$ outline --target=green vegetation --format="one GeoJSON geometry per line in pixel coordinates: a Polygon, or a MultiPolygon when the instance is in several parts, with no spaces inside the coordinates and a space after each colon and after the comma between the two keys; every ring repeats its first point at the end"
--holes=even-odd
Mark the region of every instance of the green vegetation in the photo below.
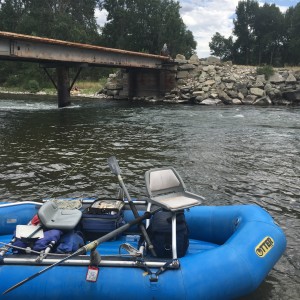
{"type": "MultiPolygon", "coordinates": [[[[7,84],[2,87],[0,87],[0,92],[24,92],[35,93],[39,92],[44,93],[50,95],[56,95],[56,91],[54,87],[50,85],[49,86],[45,86],[41,88],[36,80],[30,80],[28,83],[21,86],[16,84],[7,85],[7,84]]],[[[76,81],[75,88],[70,92],[74,95],[78,94],[85,95],[94,95],[98,92],[103,89],[107,79],[107,77],[104,77],[97,81],[93,81],[83,80],[76,81]]]]}
{"type": "MultiPolygon", "coordinates": [[[[163,44],[167,43],[172,55],[180,53],[190,56],[196,48],[196,43],[192,34],[185,26],[179,12],[180,7],[178,2],[173,0],[64,0],[0,0],[0,31],[5,31],[44,37],[91,44],[155,54],[159,54],[163,44]],[[105,9],[108,14],[108,22],[101,29],[97,24],[95,14],[96,9],[105,9]]],[[[13,86],[18,89],[41,90],[52,88],[51,83],[44,72],[38,65],[33,63],[3,62],[0,66],[0,86],[9,88],[13,86]]],[[[89,68],[80,73],[79,80],[93,82],[97,82],[108,74],[107,68],[89,68]]],[[[77,70],[71,70],[74,74],[77,70]]]]}
{"type": "Polygon", "coordinates": [[[79,92],[77,93],[89,95],[93,95],[101,90],[104,86],[106,82],[107,78],[105,77],[104,77],[97,81],[93,81],[81,80],[76,82],[75,87],[74,93],[79,92]]]}
{"type": "Polygon", "coordinates": [[[179,53],[183,54],[189,57],[194,53],[196,46],[192,32],[187,29],[180,15],[180,7],[179,2],[171,0],[121,0],[102,0],[99,8],[104,9],[108,12],[107,22],[102,29],[102,41],[104,45],[124,49],[145,52],[155,54],[159,54],[164,42],[168,45],[171,56],[174,56],[179,53]]]}
{"type": "Polygon", "coordinates": [[[35,80],[29,80],[25,86],[24,86],[26,90],[28,90],[32,93],[38,93],[36,92],[40,91],[40,87],[38,82],[35,80]]]}
{"type": "Polygon", "coordinates": [[[274,70],[272,66],[268,65],[264,65],[266,66],[258,67],[256,71],[258,75],[265,75],[265,78],[268,80],[270,76],[272,76],[274,74],[274,70]]]}
{"type": "Polygon", "coordinates": [[[260,7],[258,2],[254,0],[246,0],[239,2],[236,8],[236,17],[233,21],[234,26],[233,33],[235,37],[231,36],[227,39],[217,32],[212,38],[209,44],[212,54],[220,57],[224,60],[231,60],[237,64],[256,65],[267,64],[275,66],[281,66],[285,64],[294,65],[298,65],[300,61],[300,2],[295,7],[291,7],[283,14],[276,5],[266,3],[260,7]]]}

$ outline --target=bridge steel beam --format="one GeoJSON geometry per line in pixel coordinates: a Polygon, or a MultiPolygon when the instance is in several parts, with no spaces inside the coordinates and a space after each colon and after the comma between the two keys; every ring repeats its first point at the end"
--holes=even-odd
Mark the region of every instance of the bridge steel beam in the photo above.
{"type": "Polygon", "coordinates": [[[143,53],[135,52],[84,44],[63,41],[11,33],[4,32],[0,32],[0,59],[30,61],[42,63],[49,62],[76,63],[87,63],[88,65],[99,66],[118,67],[116,68],[131,67],[143,68],[162,69],[162,62],[166,62],[170,59],[168,57],[143,53]]]}
{"type": "Polygon", "coordinates": [[[68,73],[68,68],[72,66],[79,66],[83,64],[89,66],[97,66],[119,68],[125,68],[130,70],[134,70],[130,76],[130,96],[143,94],[154,93],[158,95],[166,89],[165,84],[166,73],[169,68],[168,63],[171,61],[169,57],[129,51],[98,46],[76,43],[52,39],[31,36],[0,31],[0,60],[26,61],[49,65],[55,65],[58,78],[57,84],[58,100],[58,107],[68,106],[70,102],[70,87],[68,73]]]}

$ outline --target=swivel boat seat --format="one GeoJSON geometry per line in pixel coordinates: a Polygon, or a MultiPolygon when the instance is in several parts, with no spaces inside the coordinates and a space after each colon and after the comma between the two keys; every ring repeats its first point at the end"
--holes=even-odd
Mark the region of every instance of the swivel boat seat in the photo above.
{"type": "Polygon", "coordinates": [[[192,193],[187,191],[184,182],[174,168],[171,167],[167,168],[157,168],[146,171],[145,176],[146,189],[149,198],[148,209],[149,211],[151,208],[151,204],[161,207],[166,210],[172,212],[172,251],[173,259],[177,259],[176,232],[176,217],[177,213],[181,212],[185,209],[198,205],[202,204],[203,197],[192,193]]]}
{"type": "Polygon", "coordinates": [[[44,228],[51,229],[58,229],[64,231],[72,230],[76,227],[80,220],[82,215],[81,211],[77,209],[63,209],[59,208],[55,202],[51,201],[46,201],[40,208],[38,212],[38,216],[40,221],[44,228]]]}

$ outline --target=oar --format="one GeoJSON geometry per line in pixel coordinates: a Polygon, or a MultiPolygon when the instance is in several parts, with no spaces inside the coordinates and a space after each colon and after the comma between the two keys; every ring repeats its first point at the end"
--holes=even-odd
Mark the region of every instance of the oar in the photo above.
{"type": "Polygon", "coordinates": [[[93,241],[86,245],[82,247],[75,252],[55,263],[45,268],[25,279],[16,284],[5,291],[4,290],[3,295],[8,293],[13,290],[27,282],[35,278],[56,266],[73,257],[84,254],[95,249],[98,245],[106,241],[111,239],[130,228],[130,227],[139,223],[146,219],[148,219],[154,214],[160,210],[162,209],[160,208],[151,212],[146,212],[141,216],[120,227],[109,233],[103,236],[98,239],[93,241]]]}
{"type": "MultiPolygon", "coordinates": [[[[138,218],[139,216],[138,212],[133,202],[132,201],[130,196],[121,176],[121,171],[117,160],[115,156],[112,156],[108,158],[108,164],[112,172],[112,173],[116,175],[123,190],[126,196],[131,209],[133,213],[135,218],[138,218]]],[[[157,256],[154,249],[143,223],[140,223],[139,226],[142,234],[146,242],[147,243],[152,255],[155,257],[157,256]]]]}

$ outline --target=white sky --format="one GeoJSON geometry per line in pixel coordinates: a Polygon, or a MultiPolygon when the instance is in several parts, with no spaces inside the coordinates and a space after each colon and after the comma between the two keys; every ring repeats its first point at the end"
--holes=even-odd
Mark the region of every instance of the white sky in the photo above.
{"type": "MultiPolygon", "coordinates": [[[[197,43],[197,48],[196,50],[199,58],[206,57],[210,55],[209,43],[213,35],[218,32],[227,38],[232,34],[233,24],[233,20],[236,8],[238,4],[239,0],[179,0],[181,7],[180,13],[183,20],[189,30],[191,30],[197,43]]],[[[259,4],[262,5],[265,3],[275,3],[283,13],[289,6],[294,6],[300,1],[296,0],[278,0],[274,1],[268,0],[258,0],[259,4]]],[[[106,11],[96,12],[97,21],[100,26],[104,24],[106,20],[106,11]]]]}

